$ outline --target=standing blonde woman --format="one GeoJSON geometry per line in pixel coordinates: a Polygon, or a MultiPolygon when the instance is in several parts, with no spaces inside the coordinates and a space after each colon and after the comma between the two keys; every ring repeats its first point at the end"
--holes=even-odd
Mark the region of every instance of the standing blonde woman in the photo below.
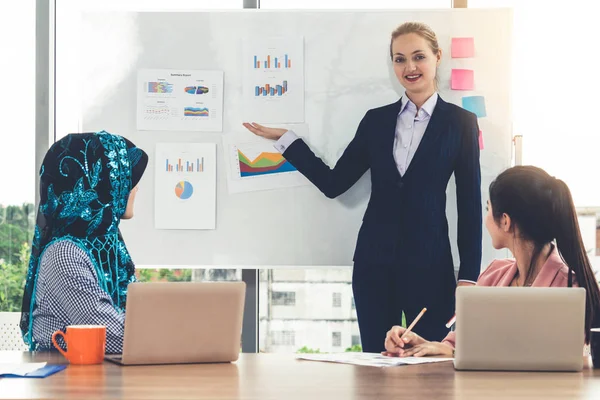
{"type": "Polygon", "coordinates": [[[268,128],[255,123],[244,123],[245,127],[257,135],[277,141],[274,147],[319,189],[328,197],[334,198],[348,190],[367,170],[371,170],[372,192],[360,231],[354,255],[353,289],[363,349],[367,352],[378,352],[384,349],[382,340],[390,326],[399,324],[403,310],[410,322],[424,306],[429,309],[414,331],[433,340],[441,340],[448,332],[444,325],[453,315],[456,283],[446,215],[446,189],[451,175],[455,173],[458,208],[458,244],[460,256],[459,285],[473,285],[480,273],[482,228],[478,127],[475,115],[443,100],[436,91],[436,72],[443,56],[435,34],[425,23],[409,22],[401,25],[391,34],[390,55],[396,77],[405,89],[404,95],[395,103],[369,110],[360,123],[356,134],[332,170],[316,156],[304,141],[286,129],[268,128]]]}

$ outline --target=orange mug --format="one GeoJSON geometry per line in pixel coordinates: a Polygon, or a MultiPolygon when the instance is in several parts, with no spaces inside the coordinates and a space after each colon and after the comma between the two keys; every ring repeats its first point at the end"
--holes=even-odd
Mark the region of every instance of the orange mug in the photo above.
{"type": "Polygon", "coordinates": [[[54,332],[52,336],[52,341],[55,348],[72,364],[102,364],[105,355],[106,339],[106,327],[97,325],[71,325],[66,327],[66,333],[59,331],[54,332]],[[68,351],[64,351],[58,344],[56,340],[57,336],[62,336],[68,351]]]}

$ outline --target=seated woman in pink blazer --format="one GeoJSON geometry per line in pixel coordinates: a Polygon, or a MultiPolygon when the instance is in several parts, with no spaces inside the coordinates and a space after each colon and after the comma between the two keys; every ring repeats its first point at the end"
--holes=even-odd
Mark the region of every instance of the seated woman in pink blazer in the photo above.
{"type": "MultiPolygon", "coordinates": [[[[478,277],[477,286],[525,286],[548,287],[571,287],[575,284],[586,289],[586,308],[585,331],[586,343],[589,343],[589,332],[593,321],[600,317],[600,292],[582,241],[575,209],[569,188],[564,182],[549,175],[542,169],[531,166],[517,166],[504,171],[490,185],[487,212],[485,223],[495,249],[508,248],[516,259],[496,260],[478,277]]],[[[387,334],[385,341],[386,354],[392,356],[418,356],[433,355],[452,356],[455,345],[455,333],[451,332],[442,342],[430,342],[411,331],[401,339],[405,329],[395,325],[387,334]]]]}

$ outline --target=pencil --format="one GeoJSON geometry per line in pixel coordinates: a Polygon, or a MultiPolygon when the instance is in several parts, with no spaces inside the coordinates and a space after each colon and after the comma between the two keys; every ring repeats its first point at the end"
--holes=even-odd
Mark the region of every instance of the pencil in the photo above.
{"type": "Polygon", "coordinates": [[[413,321],[401,336],[401,339],[408,333],[413,329],[416,324],[428,309],[424,308],[422,310],[413,321]]]}
{"type": "Polygon", "coordinates": [[[447,327],[445,328],[450,328],[455,324],[456,320],[456,313],[447,323],[445,326],[447,327]]]}

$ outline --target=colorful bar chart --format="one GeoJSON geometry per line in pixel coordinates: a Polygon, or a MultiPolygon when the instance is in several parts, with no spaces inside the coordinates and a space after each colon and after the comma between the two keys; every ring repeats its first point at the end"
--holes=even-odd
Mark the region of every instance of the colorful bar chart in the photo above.
{"type": "Polygon", "coordinates": [[[264,86],[255,86],[255,96],[281,96],[288,92],[288,87],[287,80],[284,80],[281,85],[277,84],[278,85],[273,86],[269,84],[265,84],[264,86]]]}
{"type": "Polygon", "coordinates": [[[195,159],[195,161],[183,160],[179,157],[175,163],[176,164],[171,164],[169,159],[165,159],[165,172],[204,172],[204,157],[195,159]]]}
{"type": "Polygon", "coordinates": [[[257,69],[261,68],[268,69],[288,69],[292,67],[291,60],[288,56],[286,53],[283,58],[279,57],[275,57],[268,54],[265,60],[260,61],[257,55],[253,55],[254,61],[254,68],[257,69]],[[281,65],[283,61],[283,66],[281,65]]]}

